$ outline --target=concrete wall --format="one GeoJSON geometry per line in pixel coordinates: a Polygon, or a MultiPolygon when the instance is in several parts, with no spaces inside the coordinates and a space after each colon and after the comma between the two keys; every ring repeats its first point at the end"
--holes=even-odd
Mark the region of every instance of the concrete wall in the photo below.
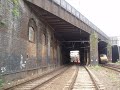
{"type": "Polygon", "coordinates": [[[97,33],[93,32],[90,36],[90,64],[93,65],[98,65],[98,37],[97,33]]]}
{"type": "Polygon", "coordinates": [[[32,12],[23,1],[24,0],[0,0],[0,74],[4,76],[8,81],[26,77],[27,75],[31,75],[40,72],[37,70],[41,70],[40,71],[45,68],[49,68],[50,67],[54,69],[55,66],[59,66],[60,62],[61,52],[59,42],[54,36],[54,30],[39,17],[39,18],[32,12]],[[34,42],[30,42],[28,39],[28,28],[29,26],[33,27],[35,31],[35,40],[34,42]],[[46,40],[45,45],[42,45],[42,35],[45,34],[46,40]],[[12,74],[12,78],[11,76],[12,74]]]}
{"type": "Polygon", "coordinates": [[[108,43],[107,46],[107,55],[109,62],[112,62],[112,47],[110,43],[108,43]]]}

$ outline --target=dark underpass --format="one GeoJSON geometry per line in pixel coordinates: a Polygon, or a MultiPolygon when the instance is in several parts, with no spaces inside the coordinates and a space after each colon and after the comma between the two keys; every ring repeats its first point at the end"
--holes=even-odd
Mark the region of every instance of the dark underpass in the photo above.
{"type": "Polygon", "coordinates": [[[108,54],[107,50],[107,46],[108,44],[107,43],[103,41],[99,41],[98,46],[98,51],[99,63],[101,63],[100,56],[101,55],[107,55],[108,54]]]}
{"type": "MultiPolygon", "coordinates": [[[[70,51],[78,50],[79,51],[80,61],[80,65],[89,65],[90,63],[90,46],[89,41],[85,40],[87,41],[84,40],[82,41],[63,41],[61,45],[62,45],[62,49],[63,55],[64,56],[63,59],[63,64],[71,63],[70,62],[71,58],[70,57],[70,51]]],[[[99,41],[98,46],[98,62],[101,63],[100,56],[101,55],[106,55],[107,57],[108,53],[107,46],[108,44],[107,43],[103,41],[99,41]]]]}
{"type": "MultiPolygon", "coordinates": [[[[68,38],[69,36],[69,40],[66,40],[61,42],[62,50],[62,51],[64,55],[63,54],[64,58],[63,56],[63,62],[66,63],[70,63],[70,51],[78,50],[79,52],[80,59],[79,57],[80,61],[80,65],[85,65],[90,63],[89,59],[90,61],[89,56],[90,58],[89,53],[90,49],[89,42],[89,34],[88,34],[84,32],[81,32],[85,34],[84,35],[80,35],[79,37],[79,35],[77,36],[72,33],[70,34],[69,32],[68,34],[66,33],[65,37],[64,35],[65,38],[64,39],[68,38]]],[[[81,33],[76,33],[79,34],[81,33]]]]}

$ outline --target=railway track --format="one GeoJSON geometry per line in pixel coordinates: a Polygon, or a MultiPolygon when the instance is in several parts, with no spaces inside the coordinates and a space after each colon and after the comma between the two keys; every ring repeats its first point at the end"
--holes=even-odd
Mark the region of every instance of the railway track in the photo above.
{"type": "Polygon", "coordinates": [[[105,90],[105,88],[95,76],[87,67],[80,67],[78,73],[78,75],[74,84],[73,89],[74,90],[105,90]]]}
{"type": "Polygon", "coordinates": [[[69,66],[65,67],[56,71],[50,73],[34,79],[32,80],[30,80],[26,82],[10,87],[2,89],[5,90],[44,90],[42,89],[47,90],[57,90],[55,89],[59,90],[63,89],[67,90],[71,90],[72,85],[76,78],[78,69],[77,68],[79,67],[75,66],[69,66]],[[56,83],[59,84],[61,83],[61,85],[59,85],[61,87],[57,87],[58,85],[56,85],[56,83]]]}
{"type": "Polygon", "coordinates": [[[42,76],[32,80],[25,82],[9,88],[4,88],[4,90],[102,90],[106,89],[104,87],[95,76],[87,67],[83,67],[77,66],[73,65],[75,66],[68,66],[53,72],[42,76]]]}
{"type": "Polygon", "coordinates": [[[120,72],[120,65],[112,64],[107,64],[103,65],[102,63],[101,67],[102,66],[109,69],[119,72],[120,72]]]}
{"type": "Polygon", "coordinates": [[[33,79],[19,84],[9,87],[4,87],[3,90],[33,90],[37,87],[44,84],[45,83],[53,79],[63,73],[68,69],[71,67],[69,66],[65,67],[59,69],[55,71],[53,71],[49,73],[39,77],[33,79]]]}
{"type": "Polygon", "coordinates": [[[71,67],[64,72],[65,73],[60,74],[60,75],[49,82],[45,82],[47,83],[43,85],[35,88],[34,90],[71,90],[71,88],[76,78],[78,70],[78,66],[73,66],[71,67]]]}

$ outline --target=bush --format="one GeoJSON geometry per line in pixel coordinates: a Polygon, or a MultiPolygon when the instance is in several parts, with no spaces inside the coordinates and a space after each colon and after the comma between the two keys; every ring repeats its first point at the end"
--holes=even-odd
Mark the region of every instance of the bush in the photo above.
{"type": "Polygon", "coordinates": [[[4,86],[3,85],[3,81],[0,76],[0,87],[4,86]]]}
{"type": "Polygon", "coordinates": [[[97,65],[93,66],[91,66],[91,68],[97,71],[99,71],[101,68],[101,66],[97,65]]]}
{"type": "Polygon", "coordinates": [[[116,63],[116,64],[120,64],[120,61],[119,61],[117,62],[116,63]]]}

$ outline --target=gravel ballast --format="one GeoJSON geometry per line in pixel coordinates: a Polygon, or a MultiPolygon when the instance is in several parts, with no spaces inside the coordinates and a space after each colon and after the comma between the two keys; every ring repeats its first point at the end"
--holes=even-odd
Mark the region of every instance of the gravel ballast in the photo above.
{"type": "Polygon", "coordinates": [[[120,90],[120,73],[106,68],[99,66],[92,66],[88,68],[99,78],[97,79],[101,79],[100,80],[104,85],[106,88],[106,90],[120,90]]]}

